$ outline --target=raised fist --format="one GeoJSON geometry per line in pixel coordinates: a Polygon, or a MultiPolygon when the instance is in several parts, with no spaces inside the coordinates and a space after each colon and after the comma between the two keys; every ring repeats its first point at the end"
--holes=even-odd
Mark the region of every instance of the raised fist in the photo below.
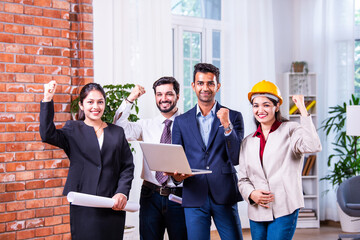
{"type": "Polygon", "coordinates": [[[49,84],[44,84],[44,97],[43,101],[46,102],[50,102],[52,99],[55,93],[57,84],[56,81],[53,80],[48,83],[49,84]]]}
{"type": "Polygon", "coordinates": [[[145,94],[146,91],[145,91],[144,87],[140,86],[141,85],[136,85],[132,90],[128,98],[128,100],[132,102],[139,98],[141,95],[145,94]]]}

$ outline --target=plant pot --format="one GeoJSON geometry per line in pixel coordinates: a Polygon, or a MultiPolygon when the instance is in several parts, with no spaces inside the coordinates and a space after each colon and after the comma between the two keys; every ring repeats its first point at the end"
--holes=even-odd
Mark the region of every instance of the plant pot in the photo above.
{"type": "Polygon", "coordinates": [[[293,68],[294,72],[304,72],[304,66],[306,65],[302,64],[293,64],[293,68]]]}
{"type": "Polygon", "coordinates": [[[135,232],[135,227],[133,226],[126,226],[124,230],[124,233],[123,240],[132,240],[136,239],[135,232]]]}
{"type": "Polygon", "coordinates": [[[340,219],[341,227],[342,231],[345,232],[349,232],[353,233],[356,232],[360,232],[360,218],[358,217],[352,217],[343,212],[338,203],[337,202],[337,206],[340,219]]]}

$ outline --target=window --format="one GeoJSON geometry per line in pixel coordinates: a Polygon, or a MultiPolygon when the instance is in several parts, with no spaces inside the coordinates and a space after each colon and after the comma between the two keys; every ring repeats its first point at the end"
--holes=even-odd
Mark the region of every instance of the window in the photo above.
{"type": "MultiPolygon", "coordinates": [[[[206,62],[211,63],[220,69],[221,63],[221,0],[172,0],[173,27],[174,69],[174,75],[181,85],[181,99],[178,106],[182,106],[184,112],[192,108],[197,103],[197,98],[192,89],[191,84],[193,80],[193,69],[194,65],[200,62],[206,62]]],[[[220,101],[220,91],[216,96],[216,100],[220,101]]]]}
{"type": "Polygon", "coordinates": [[[172,13],[174,14],[186,16],[204,18],[208,19],[221,20],[221,1],[219,0],[172,0],[172,13]]]}
{"type": "Polygon", "coordinates": [[[355,75],[354,73],[355,79],[354,83],[355,89],[354,87],[356,97],[360,97],[360,0],[356,0],[355,3],[355,15],[354,13],[355,19],[355,57],[354,61],[355,69],[355,75]]]}

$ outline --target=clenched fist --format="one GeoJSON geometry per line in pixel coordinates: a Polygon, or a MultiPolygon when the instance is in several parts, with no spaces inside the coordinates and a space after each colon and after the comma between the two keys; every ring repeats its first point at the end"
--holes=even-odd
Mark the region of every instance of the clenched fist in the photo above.
{"type": "Polygon", "coordinates": [[[224,126],[224,128],[227,128],[228,127],[230,123],[229,114],[229,109],[225,108],[220,108],[218,112],[216,113],[218,118],[219,118],[220,121],[222,126],[224,126]]]}
{"type": "Polygon", "coordinates": [[[44,84],[44,97],[43,102],[50,102],[52,99],[55,93],[57,84],[56,81],[53,80],[48,83],[49,84],[44,84]]]}
{"type": "Polygon", "coordinates": [[[308,111],[307,113],[306,107],[304,103],[304,96],[302,95],[294,95],[292,98],[293,101],[300,111],[300,112],[302,116],[306,116],[308,115],[308,111]]]}
{"type": "Polygon", "coordinates": [[[133,102],[146,92],[144,88],[145,87],[139,86],[141,85],[136,85],[131,92],[128,98],[129,101],[133,102]]]}

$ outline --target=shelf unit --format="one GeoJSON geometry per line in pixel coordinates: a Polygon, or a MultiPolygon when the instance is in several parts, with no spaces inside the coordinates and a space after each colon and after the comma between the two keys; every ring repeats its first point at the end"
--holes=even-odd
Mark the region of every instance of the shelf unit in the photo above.
{"type": "MultiPolygon", "coordinates": [[[[304,100],[309,102],[314,100],[317,101],[317,74],[309,72],[309,74],[289,72],[288,73],[284,73],[281,91],[283,98],[283,102],[281,110],[283,116],[291,121],[300,122],[300,114],[289,114],[289,111],[294,104],[291,96],[299,94],[304,95],[304,100]]],[[[320,228],[319,213],[319,194],[318,163],[319,160],[317,155],[315,163],[311,170],[310,174],[307,176],[302,176],[302,179],[304,195],[305,208],[310,208],[315,210],[316,215],[316,219],[305,219],[299,217],[297,225],[297,228],[320,228]]],[[[308,109],[316,128],[318,124],[316,112],[316,104],[309,110],[308,109]]],[[[315,153],[310,155],[316,155],[315,153]]]]}

